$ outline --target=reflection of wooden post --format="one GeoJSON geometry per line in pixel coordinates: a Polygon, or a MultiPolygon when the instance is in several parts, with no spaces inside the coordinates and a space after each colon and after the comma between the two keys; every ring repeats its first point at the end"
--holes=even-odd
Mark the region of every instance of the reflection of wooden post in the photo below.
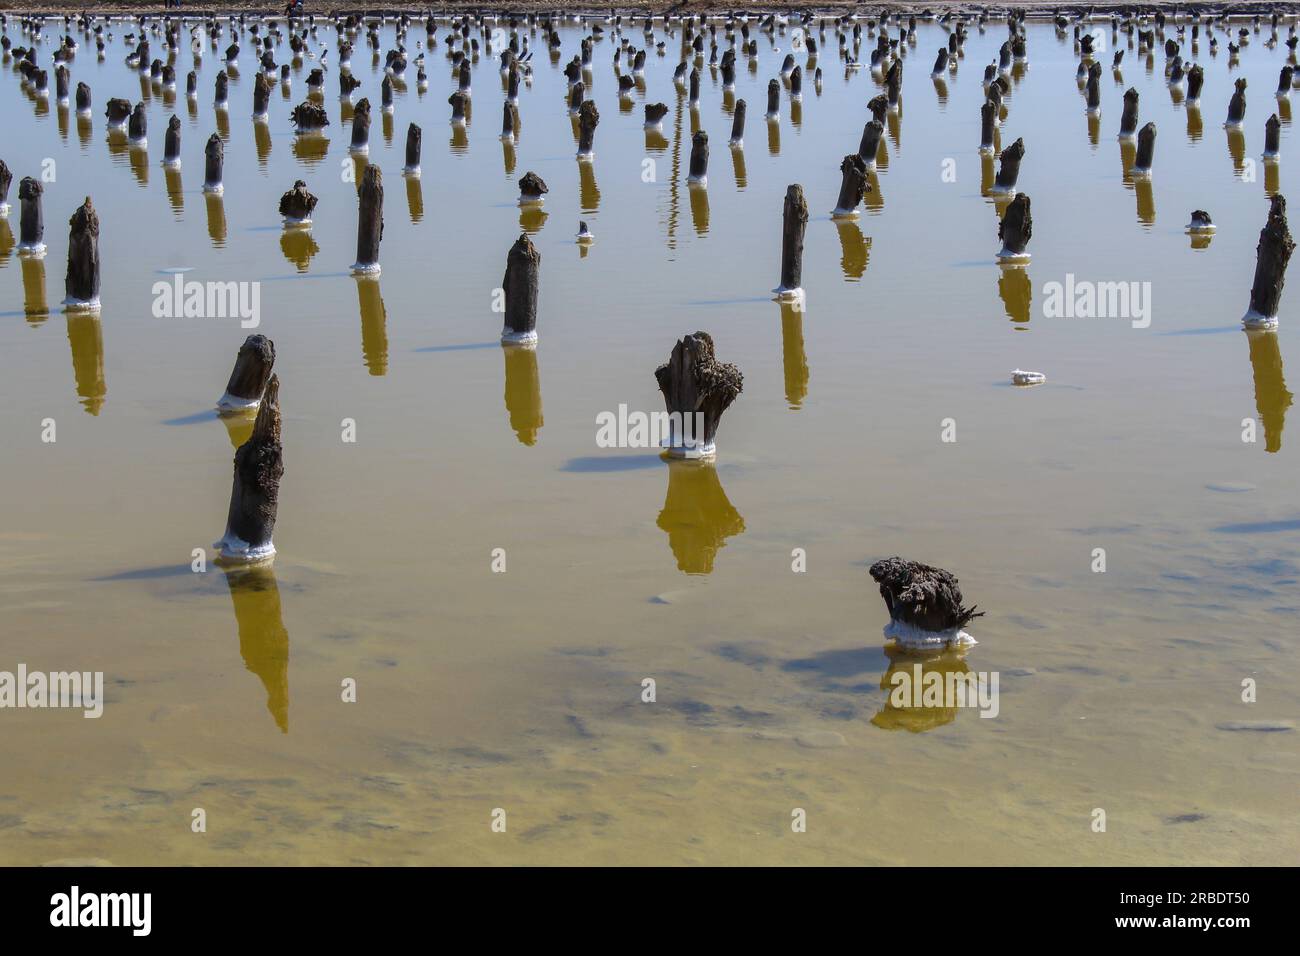
{"type": "Polygon", "coordinates": [[[535,343],[537,339],[536,327],[541,257],[526,234],[521,234],[509,252],[502,288],[505,300],[504,326],[501,339],[504,343],[525,345],[535,343]]]}
{"type": "Polygon", "coordinates": [[[288,668],[289,658],[289,637],[284,625],[278,585],[271,567],[227,568],[225,573],[233,604],[239,635],[240,655],[247,669],[259,678],[267,694],[267,708],[281,731],[288,733],[289,703],[288,668]]]}
{"type": "Polygon", "coordinates": [[[998,255],[999,260],[1025,260],[1029,258],[1026,248],[1032,233],[1031,203],[1028,195],[1021,193],[1016,195],[1006,209],[999,226],[999,237],[1004,244],[998,255]]]}
{"type": "Polygon", "coordinates": [[[222,412],[246,411],[259,407],[271,376],[275,357],[274,343],[264,335],[255,334],[247,337],[240,348],[224,394],[216,405],[222,412]]]}
{"type": "Polygon", "coordinates": [[[1285,414],[1293,401],[1293,395],[1286,387],[1282,362],[1277,335],[1270,331],[1252,330],[1246,332],[1253,375],[1256,407],[1265,435],[1266,452],[1275,453],[1281,450],[1285,414]]]}
{"type": "Polygon", "coordinates": [[[100,308],[100,260],[98,247],[99,229],[99,218],[88,195],[84,202],[74,213],[69,222],[70,227],[67,270],[65,280],[65,307],[70,311],[97,312],[100,308]]]}
{"type": "Polygon", "coordinates": [[[1248,328],[1275,328],[1278,323],[1278,311],[1288,263],[1295,246],[1287,225],[1285,198],[1278,193],[1271,198],[1268,218],[1261,232],[1257,250],[1257,262],[1250,300],[1250,307],[1243,321],[1248,328]]]}
{"type": "Polygon", "coordinates": [[[529,446],[536,444],[539,430],[544,424],[537,355],[536,349],[503,347],[505,368],[504,399],[511,427],[520,443],[529,446]]]}
{"type": "Polygon", "coordinates": [[[214,546],[220,553],[220,560],[241,563],[269,560],[275,553],[272,537],[277,514],[279,483],[284,471],[281,438],[281,418],[278,400],[279,388],[278,376],[271,375],[249,440],[237,450],[234,460],[234,474],[226,533],[214,546]]]}
{"type": "Polygon", "coordinates": [[[668,534],[670,547],[679,570],[687,574],[706,575],[712,572],[717,554],[725,545],[726,539],[744,532],[745,524],[743,518],[727,497],[714,466],[706,462],[669,461],[668,466],[668,487],[663,507],[657,519],[657,526],[668,534]]]}
{"type": "Polygon", "coordinates": [[[795,298],[801,291],[802,261],[804,246],[804,236],[808,219],[808,209],[801,185],[792,183],[788,188],[783,203],[781,272],[780,286],[774,291],[781,297],[795,298]]]}
{"type": "Polygon", "coordinates": [[[743,376],[735,365],[719,363],[715,357],[713,340],[707,332],[697,332],[680,338],[673,349],[669,362],[656,368],[655,376],[665,400],[668,413],[679,415],[684,434],[673,435],[668,454],[674,457],[709,457],[714,453],[715,435],[722,415],[743,389],[743,376]],[[702,416],[702,436],[696,429],[696,413],[702,416]]]}
{"type": "Polygon", "coordinates": [[[359,193],[359,206],[357,252],[357,259],[351,268],[354,274],[376,274],[380,273],[379,250],[383,232],[383,206],[384,192],[380,168],[370,163],[366,167],[359,193]]]}

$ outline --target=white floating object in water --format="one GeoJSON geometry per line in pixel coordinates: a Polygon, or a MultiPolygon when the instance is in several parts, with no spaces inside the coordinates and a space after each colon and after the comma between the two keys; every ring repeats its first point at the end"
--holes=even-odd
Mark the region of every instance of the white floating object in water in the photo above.
{"type": "Polygon", "coordinates": [[[1012,373],[1012,383],[1017,386],[1030,386],[1045,383],[1047,377],[1042,373],[1015,369],[1012,373]]]}

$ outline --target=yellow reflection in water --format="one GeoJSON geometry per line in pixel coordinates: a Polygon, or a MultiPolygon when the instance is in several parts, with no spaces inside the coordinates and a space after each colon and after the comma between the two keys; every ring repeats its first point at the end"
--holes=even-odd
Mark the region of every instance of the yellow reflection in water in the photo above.
{"type": "Polygon", "coordinates": [[[234,608],[239,635],[240,653],[246,668],[260,679],[267,692],[267,707],[282,733],[289,733],[289,688],[288,683],[289,637],[283,622],[278,584],[272,566],[224,569],[234,608]]]}
{"type": "Polygon", "coordinates": [[[259,167],[264,169],[267,165],[271,154],[272,140],[269,125],[263,122],[253,122],[255,149],[259,167]]]}
{"type": "Polygon", "coordinates": [[[535,349],[503,345],[505,364],[504,400],[511,427],[522,444],[531,446],[536,443],[539,429],[543,426],[542,402],[537,355],[535,349]]]}
{"type": "Polygon", "coordinates": [[[107,389],[105,380],[102,329],[100,317],[94,314],[78,313],[67,313],[67,331],[72,357],[77,393],[85,410],[96,417],[104,404],[107,389]]]}
{"type": "Polygon", "coordinates": [[[1281,450],[1285,412],[1292,405],[1293,395],[1286,389],[1277,331],[1246,330],[1254,381],[1256,407],[1265,433],[1266,452],[1274,453],[1281,450]]]}
{"type": "Polygon", "coordinates": [[[365,276],[355,277],[359,303],[363,357],[366,366],[372,376],[383,376],[387,369],[388,340],[386,330],[386,311],[382,297],[378,278],[365,276]]]}
{"type": "Polygon", "coordinates": [[[885,652],[891,663],[880,683],[880,688],[886,692],[884,706],[871,720],[872,724],[885,730],[906,730],[913,733],[923,733],[955,721],[958,707],[943,704],[954,702],[952,698],[931,697],[927,705],[924,691],[927,685],[934,686],[931,682],[943,681],[945,686],[949,675],[960,676],[971,672],[961,650],[950,649],[936,656],[923,658],[902,652],[892,647],[886,647],[885,652]],[[921,705],[917,706],[911,689],[920,680],[921,705]]]}
{"type": "Polygon", "coordinates": [[[289,228],[282,231],[280,241],[280,245],[283,255],[302,274],[309,270],[311,258],[319,251],[319,247],[314,238],[311,230],[307,228],[289,228]]]}
{"type": "Polygon", "coordinates": [[[803,319],[806,306],[801,300],[779,301],[782,327],[782,341],[785,396],[789,407],[796,410],[800,408],[807,395],[810,374],[804,345],[803,330],[803,319]]]}
{"type": "Polygon", "coordinates": [[[49,314],[45,286],[45,266],[43,257],[20,256],[21,269],[24,295],[24,309],[28,322],[37,325],[41,324],[49,314]]]}
{"type": "Polygon", "coordinates": [[[165,184],[169,203],[174,215],[179,219],[183,213],[184,208],[183,187],[181,169],[174,167],[166,167],[164,171],[165,184]]]}
{"type": "Polygon", "coordinates": [[[658,517],[657,526],[668,534],[670,547],[676,559],[678,569],[688,574],[702,575],[712,573],[715,555],[725,544],[725,539],[744,532],[744,520],[726,496],[712,462],[669,460],[668,465],[669,483],[664,505],[658,517]]]}
{"type": "Polygon", "coordinates": [[[580,185],[580,205],[583,213],[594,213],[598,211],[601,194],[596,179],[593,162],[578,161],[580,185]]]}
{"type": "Polygon", "coordinates": [[[409,216],[412,223],[419,223],[423,217],[422,181],[419,176],[405,176],[409,216]]]}
{"type": "Polygon", "coordinates": [[[320,163],[327,156],[330,140],[320,132],[294,136],[291,149],[292,155],[310,169],[320,163]]]}
{"type": "Polygon", "coordinates": [[[227,225],[223,199],[220,194],[206,193],[205,198],[208,234],[214,246],[221,249],[225,244],[227,233],[227,225]]]}
{"type": "Polygon", "coordinates": [[[868,264],[870,240],[864,236],[858,223],[853,220],[838,219],[835,222],[842,250],[841,266],[844,277],[849,281],[860,281],[864,275],[868,264]]]}
{"type": "Polygon", "coordinates": [[[1031,319],[1032,283],[1024,266],[1007,263],[999,263],[998,291],[1008,317],[1014,323],[1020,326],[1027,326],[1031,319]]]}

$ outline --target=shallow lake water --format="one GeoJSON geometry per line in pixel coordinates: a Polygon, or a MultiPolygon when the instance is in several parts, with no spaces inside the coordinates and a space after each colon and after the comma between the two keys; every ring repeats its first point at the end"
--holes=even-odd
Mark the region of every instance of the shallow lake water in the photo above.
{"type": "MultiPolygon", "coordinates": [[[[855,151],[881,78],[842,67],[832,26],[797,107],[783,89],[778,124],[763,121],[766,91],[793,39],[757,33],[758,58],[738,57],[736,96],[749,104],[744,151],[728,149],[732,105],[706,61],[696,114],[673,84],[680,26],[626,105],[618,101],[612,22],[596,45],[588,88],[600,111],[593,164],[578,164],[563,71],[586,31],[566,22],[558,58],[525,26],[534,53],[517,146],[500,143],[502,80],[486,50],[474,66],[471,122],[451,127],[445,22],[427,56],[429,90],[418,91],[412,64],[390,119],[377,110],[383,63],[357,36],[352,69],[375,108],[368,159],[384,172],[385,224],[378,281],[353,279],[358,201],[332,27],[320,20],[312,52],[328,47],[326,144],[296,141],[288,117],[318,59],[292,60],[292,90],[272,89],[269,124],[251,121],[254,62],[247,37],[224,116],[211,104],[220,53],[177,56],[178,95],[128,69],[121,22],[102,62],[85,36],[70,73],[94,91],[90,121],[22,90],[10,59],[0,80],[1,156],[15,172],[8,224],[0,224],[0,418],[5,514],[0,530],[1,669],[104,671],[108,700],[98,721],[73,710],[0,711],[0,863],[95,859],[119,863],[1285,864],[1298,858],[1300,485],[1289,411],[1300,289],[1284,293],[1278,333],[1241,330],[1270,192],[1294,193],[1296,145],[1285,103],[1280,166],[1259,159],[1286,46],[1258,32],[1232,64],[1225,35],[1182,52],[1206,70],[1202,107],[1192,111],[1166,88],[1163,49],[1141,58],[1127,36],[1121,78],[1103,25],[1102,117],[1087,118],[1071,36],[1031,21],[999,142],[1026,141],[1019,187],[1033,198],[1032,262],[1018,271],[998,267],[998,206],[983,194],[993,169],[978,153],[982,73],[1007,34],[1001,22],[972,32],[942,88],[929,74],[946,29],[921,23],[860,219],[833,223],[841,157],[855,151]],[[259,283],[260,326],[277,346],[286,466],[271,569],[192,573],[190,556],[222,535],[234,449],[249,429],[211,414],[247,330],[237,318],[156,318],[154,284],[185,280],[259,283]],[[884,648],[886,610],[866,567],[896,553],[951,569],[980,609],[974,648],[924,663],[929,670],[999,674],[999,711],[891,707],[889,675],[914,663],[884,648]],[[665,463],[654,450],[597,447],[599,412],[663,409],[653,373],[681,335],[701,329],[744,374],[744,392],[721,420],[716,466],[665,463]],[[511,244],[526,229],[542,256],[537,350],[503,350],[493,301],[511,244]],[[104,308],[98,319],[60,312],[68,217],[88,194],[100,213],[104,308]],[[1149,282],[1149,321],[1047,315],[1050,282],[1149,282]],[[802,311],[776,302],[782,198],[798,182],[809,199],[802,311]],[[1159,130],[1152,183],[1133,183],[1116,132],[1127,87],[1159,130]],[[17,179],[45,170],[46,259],[19,258],[17,179]],[[147,153],[106,133],[103,104],[114,96],[147,103],[147,153]],[[298,178],[320,198],[310,232],[284,233],[276,202],[298,178]],[[225,140],[225,196],[203,195],[203,144],[214,130],[225,140]],[[712,141],[707,190],[686,188],[690,132],[698,124],[712,141]],[[531,169],[550,186],[542,216],[520,212],[517,180],[531,169]],[[1222,129],[1234,78],[1249,78],[1245,132],[1222,129]],[[181,117],[183,168],[169,175],[160,164],[167,118],[181,117]],[[401,178],[407,123],[423,127],[423,177],[401,178]],[[1218,234],[1201,249],[1183,231],[1194,208],[1211,212],[1218,234]],[[662,142],[642,131],[644,102],[668,103],[662,142]],[[1043,386],[1012,388],[1013,368],[1045,372],[1043,386]],[[581,218],[597,238],[586,250],[573,241],[581,218]],[[194,68],[200,97],[187,104],[183,77],[194,68]]],[[[40,48],[45,67],[61,33],[50,26],[40,48]]]]}

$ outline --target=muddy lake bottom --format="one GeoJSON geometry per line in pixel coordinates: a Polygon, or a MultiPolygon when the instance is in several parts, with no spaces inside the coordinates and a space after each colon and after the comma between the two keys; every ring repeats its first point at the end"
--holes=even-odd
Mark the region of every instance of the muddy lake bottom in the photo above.
{"type": "MultiPolygon", "coordinates": [[[[375,56],[358,35],[351,68],[375,108],[368,157],[348,155],[352,105],[339,102],[335,32],[321,21],[310,52],[329,48],[323,138],[297,139],[288,118],[318,61],[275,48],[293,82],[272,88],[269,122],[251,120],[255,62],[247,36],[224,113],[211,103],[220,50],[178,54],[179,94],[126,66],[128,24],[116,23],[103,61],[86,35],[69,71],[94,91],[91,118],[22,90],[12,57],[0,72],[1,157],[16,174],[0,236],[0,420],[5,518],[0,527],[0,669],[103,671],[106,701],[99,720],[75,710],[0,709],[0,864],[96,859],[116,864],[1290,864],[1298,858],[1300,494],[1287,375],[1297,356],[1297,289],[1284,292],[1278,332],[1241,329],[1270,195],[1293,195],[1297,164],[1290,103],[1273,97],[1287,48],[1253,32],[1238,59],[1184,37],[1183,56],[1206,71],[1199,110],[1166,87],[1163,49],[1147,57],[1121,32],[1122,74],[1105,25],[1101,117],[1086,116],[1071,36],[1030,21],[1027,64],[1015,69],[997,146],[1025,139],[1019,189],[1033,198],[1032,261],[1001,268],[992,160],[978,155],[982,73],[1007,35],[1003,24],[974,29],[943,82],[929,76],[944,28],[920,24],[859,219],[832,221],[843,155],[855,152],[882,78],[842,63],[832,28],[796,104],[783,86],[778,122],[763,120],[767,87],[794,42],[789,29],[757,38],[757,58],[739,57],[734,94],[705,59],[698,110],[673,85],[681,28],[620,102],[609,24],[585,83],[600,112],[593,163],[578,163],[563,69],[587,32],[566,22],[557,58],[536,31],[517,144],[499,141],[504,82],[486,51],[474,64],[469,124],[452,127],[445,22],[432,49],[414,24],[406,46],[426,56],[427,91],[410,66],[390,117],[377,110],[391,22],[375,56]],[[284,421],[284,469],[273,566],[252,572],[191,571],[225,526],[233,453],[251,424],[212,413],[245,335],[274,339],[284,421]],[[716,465],[666,463],[655,450],[597,447],[600,413],[664,408],[653,373],[681,336],[699,329],[744,373],[744,391],[721,420],[716,465]],[[866,568],[893,553],[951,569],[980,609],[973,648],[919,661],[885,646],[886,609],[866,568]],[[537,349],[503,349],[493,300],[510,246],[524,232],[542,255],[537,349]],[[61,312],[68,216],[90,194],[100,215],[104,305],[98,318],[61,312]],[[919,664],[922,673],[998,675],[999,710],[896,706],[891,680],[919,664]],[[182,281],[257,283],[259,319],[157,317],[157,285],[182,281]],[[799,182],[810,202],[801,309],[777,302],[782,197],[799,182]],[[381,168],[386,191],[380,277],[354,279],[358,182],[367,162],[381,168]],[[1146,317],[1056,315],[1051,296],[1081,283],[1124,283],[1141,292],[1146,317]],[[1151,182],[1136,181],[1116,131],[1129,86],[1159,130],[1151,182]],[[17,179],[44,173],[45,259],[19,256],[17,179]],[[150,136],[142,151],[104,128],[108,97],[145,102],[150,136]],[[284,231],[276,203],[298,178],[320,199],[310,230],[284,231]],[[203,144],[214,131],[225,142],[225,194],[203,194],[203,144]],[[685,184],[694,129],[711,137],[707,188],[685,184]],[[408,123],[423,127],[422,177],[401,177],[408,123]],[[551,189],[541,210],[518,207],[518,179],[533,170],[551,189]],[[163,134],[173,113],[182,121],[182,168],[161,167],[163,134]],[[1245,129],[1222,128],[1236,78],[1249,79],[1245,129]],[[1210,211],[1218,233],[1197,244],[1184,231],[1193,209],[1210,211]],[[1262,161],[1265,119],[1281,118],[1281,163],[1262,161]],[[749,104],[743,149],[727,147],[736,99],[749,104]],[[669,105],[661,136],[643,131],[644,103],[669,105]],[[1012,388],[1015,368],[1044,372],[1045,385],[1012,388]],[[188,70],[198,70],[198,100],[184,96],[188,70]],[[596,241],[574,242],[582,219],[596,241]]],[[[61,34],[50,27],[38,50],[46,66],[61,34]]]]}

